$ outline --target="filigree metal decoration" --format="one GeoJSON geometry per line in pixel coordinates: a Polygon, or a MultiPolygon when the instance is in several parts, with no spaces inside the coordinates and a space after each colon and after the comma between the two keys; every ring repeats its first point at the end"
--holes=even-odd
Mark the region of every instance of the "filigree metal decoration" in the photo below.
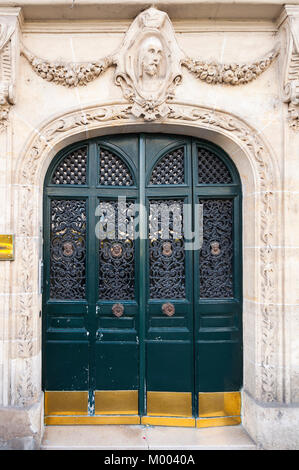
{"type": "Polygon", "coordinates": [[[185,255],[183,233],[183,200],[150,200],[150,206],[149,229],[149,268],[150,298],[154,299],[167,298],[179,299],[180,298],[185,298],[185,255]],[[165,214],[169,212],[169,220],[166,215],[165,224],[169,229],[169,233],[163,230],[163,224],[164,208],[166,208],[165,214]]]}
{"type": "Polygon", "coordinates": [[[69,87],[85,85],[98,77],[111,66],[115,66],[115,84],[121,87],[124,96],[131,104],[130,112],[136,117],[141,117],[147,121],[151,121],[167,117],[172,113],[169,105],[175,96],[175,90],[182,80],[182,65],[198,78],[212,84],[240,85],[248,83],[255,79],[269,67],[278,55],[278,51],[272,51],[261,59],[249,64],[219,64],[198,59],[189,58],[178,46],[172,24],[167,14],[152,6],[138,15],[129,27],[122,44],[117,51],[102,59],[87,63],[76,63],[52,62],[36,57],[23,46],[22,53],[37,74],[45,80],[69,87]]]}
{"type": "Polygon", "coordinates": [[[112,311],[115,316],[119,318],[120,317],[123,315],[124,311],[124,306],[122,304],[118,303],[112,306],[112,311]]]}
{"type": "Polygon", "coordinates": [[[173,304],[171,303],[164,303],[162,306],[162,310],[165,315],[169,316],[169,317],[174,315],[175,311],[175,308],[173,304]]]}
{"type": "Polygon", "coordinates": [[[232,264],[233,254],[233,203],[231,199],[207,199],[198,201],[203,205],[203,228],[204,241],[200,255],[200,298],[224,298],[233,297],[233,268],[232,264]]]}
{"type": "Polygon", "coordinates": [[[59,199],[51,201],[51,236],[50,259],[50,298],[60,300],[79,300],[85,298],[86,278],[86,201],[82,200],[74,200],[59,199]]]}
{"type": "Polygon", "coordinates": [[[107,211],[106,220],[107,226],[114,226],[114,235],[107,233],[107,238],[101,240],[99,250],[99,297],[103,300],[112,300],[116,299],[131,300],[135,299],[135,244],[132,233],[126,233],[124,226],[131,224],[134,217],[134,204],[126,202],[125,207],[120,216],[126,220],[121,220],[118,212],[119,206],[118,201],[113,200],[109,201],[105,200],[105,204],[109,203],[111,210],[107,211]],[[118,235],[121,235],[121,239],[117,239],[118,235]]]}

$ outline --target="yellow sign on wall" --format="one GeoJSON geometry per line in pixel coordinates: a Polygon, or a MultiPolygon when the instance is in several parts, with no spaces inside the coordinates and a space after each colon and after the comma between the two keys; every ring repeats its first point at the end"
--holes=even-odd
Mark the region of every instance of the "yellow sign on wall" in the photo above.
{"type": "Polygon", "coordinates": [[[12,235],[0,235],[0,260],[13,260],[14,258],[14,236],[12,235]]]}

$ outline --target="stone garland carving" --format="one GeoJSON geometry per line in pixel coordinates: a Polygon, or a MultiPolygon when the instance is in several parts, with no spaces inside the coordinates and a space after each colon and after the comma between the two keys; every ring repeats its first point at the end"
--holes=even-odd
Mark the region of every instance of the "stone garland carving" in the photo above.
{"type": "Polygon", "coordinates": [[[264,57],[257,61],[249,64],[238,64],[234,63],[230,64],[220,64],[216,62],[207,63],[201,60],[199,60],[188,58],[182,61],[182,65],[183,65],[198,78],[201,80],[211,84],[224,84],[237,85],[246,84],[254,80],[268,68],[279,54],[278,50],[274,50],[264,57]]]}
{"type": "Polygon", "coordinates": [[[210,63],[200,60],[188,58],[180,48],[177,43],[174,30],[170,20],[166,13],[151,7],[137,16],[129,28],[120,49],[110,56],[89,64],[81,64],[58,62],[51,62],[36,57],[24,47],[22,53],[31,65],[34,71],[44,79],[69,87],[85,85],[96,78],[111,66],[115,66],[114,82],[122,88],[123,96],[132,104],[131,113],[136,117],[143,117],[147,121],[151,121],[168,116],[170,112],[169,103],[174,99],[175,89],[182,81],[182,66],[184,66],[198,78],[212,84],[240,85],[248,83],[255,79],[269,67],[278,55],[278,51],[273,51],[263,58],[251,64],[222,64],[210,63]]]}
{"type": "MultiPolygon", "coordinates": [[[[262,330],[261,334],[262,342],[262,394],[261,399],[267,402],[277,401],[277,394],[274,361],[273,357],[275,353],[277,334],[275,322],[273,318],[273,309],[275,297],[274,270],[274,253],[271,245],[275,224],[274,215],[274,195],[271,189],[273,185],[273,173],[266,149],[256,133],[239,120],[224,113],[208,110],[204,108],[195,107],[172,103],[168,117],[168,122],[180,120],[184,122],[196,122],[203,126],[216,131],[220,130],[230,136],[249,152],[256,164],[259,177],[261,195],[260,229],[260,237],[262,246],[260,250],[261,268],[261,298],[262,330]]],[[[22,167],[21,184],[27,185],[34,184],[41,156],[57,141],[61,141],[62,135],[66,136],[80,131],[97,127],[100,122],[119,120],[124,123],[136,122],[131,113],[131,106],[123,105],[114,105],[86,111],[86,113],[78,112],[52,122],[33,140],[22,167]]],[[[32,209],[29,204],[22,208],[29,224],[29,215],[32,209]]],[[[35,392],[31,390],[30,395],[35,392]]]]}
{"type": "Polygon", "coordinates": [[[97,78],[113,64],[113,59],[109,57],[103,59],[95,62],[83,63],[67,63],[60,61],[55,61],[51,62],[34,56],[29,50],[23,47],[21,53],[28,61],[31,65],[34,71],[42,78],[50,82],[51,82],[68,87],[73,87],[86,85],[90,82],[97,78]]]}
{"type": "MultiPolygon", "coordinates": [[[[290,127],[294,130],[299,130],[299,15],[295,16],[292,15],[292,10],[287,18],[286,24],[287,44],[287,57],[285,71],[285,76],[283,94],[284,102],[288,104],[288,119],[290,127]]],[[[288,16],[288,10],[286,12],[288,16]]]]}

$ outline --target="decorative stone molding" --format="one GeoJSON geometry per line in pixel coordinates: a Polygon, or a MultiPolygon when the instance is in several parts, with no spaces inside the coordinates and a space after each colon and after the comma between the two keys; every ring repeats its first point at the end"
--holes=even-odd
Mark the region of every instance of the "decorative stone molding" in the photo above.
{"type": "Polygon", "coordinates": [[[220,84],[239,85],[246,84],[254,80],[266,70],[273,62],[279,54],[278,49],[272,51],[264,57],[252,63],[244,64],[239,64],[235,63],[229,64],[220,64],[216,62],[207,63],[203,61],[189,58],[183,60],[182,63],[189,71],[195,74],[196,78],[211,84],[220,84]]]}
{"type": "Polygon", "coordinates": [[[36,57],[27,49],[23,45],[21,53],[28,61],[36,73],[42,78],[50,82],[68,87],[73,87],[86,85],[90,82],[97,78],[114,63],[112,58],[108,57],[95,62],[83,63],[67,63],[59,61],[52,62],[36,57]]]}
{"type": "Polygon", "coordinates": [[[182,66],[184,66],[198,78],[211,84],[239,85],[248,83],[255,79],[265,71],[279,54],[277,50],[271,52],[258,61],[248,64],[225,64],[209,63],[199,59],[188,58],[178,45],[172,24],[167,14],[153,7],[152,6],[138,15],[132,23],[127,32],[119,50],[106,58],[86,64],[80,63],[51,62],[36,57],[23,46],[22,53],[37,74],[45,80],[69,87],[85,85],[95,79],[111,66],[115,66],[115,83],[122,88],[124,98],[132,104],[131,112],[136,118],[141,116],[147,121],[153,121],[157,119],[166,118],[170,112],[169,104],[174,99],[175,89],[182,81],[182,66]]]}
{"type": "MultiPolygon", "coordinates": [[[[211,130],[224,135],[235,142],[248,156],[255,171],[255,178],[257,182],[256,193],[260,195],[260,211],[257,224],[259,232],[259,239],[256,243],[261,246],[259,253],[260,272],[259,281],[259,302],[261,306],[261,322],[260,326],[261,352],[260,362],[262,366],[260,393],[260,399],[266,402],[273,402],[278,400],[278,372],[275,363],[274,356],[276,352],[278,334],[276,320],[273,315],[276,288],[275,283],[275,266],[274,251],[272,247],[272,239],[275,233],[275,199],[272,190],[275,177],[274,165],[269,150],[258,133],[252,128],[236,117],[216,110],[173,102],[169,107],[169,113],[164,123],[169,124],[180,123],[185,125],[193,123],[194,127],[211,130]]],[[[90,132],[102,126],[115,126],[116,122],[120,125],[136,124],[144,122],[142,116],[138,119],[132,115],[132,106],[125,103],[114,103],[96,107],[90,107],[72,112],[49,122],[33,137],[20,164],[18,174],[18,184],[31,187],[39,184],[42,165],[51,149],[59,143],[73,135],[84,132],[90,132]]],[[[21,226],[23,234],[29,232],[25,225],[31,223],[32,215],[36,210],[33,206],[33,201],[26,192],[24,198],[20,200],[22,217],[21,226]]],[[[23,339],[30,334],[26,329],[31,327],[27,322],[23,339]]],[[[27,290],[34,291],[33,286],[27,290]]],[[[26,306],[27,312],[31,306],[26,306]]],[[[22,383],[28,383],[24,378],[22,383]]],[[[34,393],[31,389],[30,396],[34,393]]]]}
{"type": "Polygon", "coordinates": [[[152,7],[138,15],[133,22],[126,35],[120,50],[114,58],[117,65],[115,73],[115,83],[121,87],[125,98],[133,103],[131,113],[137,117],[144,116],[145,120],[152,121],[161,117],[166,117],[169,113],[169,107],[166,102],[173,99],[175,88],[182,80],[181,62],[184,56],[177,43],[172,25],[167,14],[152,7]]]}
{"type": "Polygon", "coordinates": [[[283,101],[288,104],[288,118],[290,127],[295,130],[299,130],[299,6],[291,6],[287,5],[284,8],[281,20],[286,34],[286,58],[284,66],[283,91],[283,101]]]}
{"type": "Polygon", "coordinates": [[[10,110],[12,105],[15,104],[15,85],[19,52],[18,49],[18,18],[20,11],[19,7],[13,10],[16,10],[7,14],[6,14],[0,10],[0,133],[7,125],[10,110]]]}

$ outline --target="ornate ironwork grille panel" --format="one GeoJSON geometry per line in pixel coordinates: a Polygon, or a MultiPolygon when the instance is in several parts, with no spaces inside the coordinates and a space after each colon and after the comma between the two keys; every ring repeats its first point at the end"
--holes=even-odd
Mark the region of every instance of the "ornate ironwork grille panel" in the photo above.
{"type": "Polygon", "coordinates": [[[53,199],[51,203],[50,242],[50,298],[60,300],[79,300],[85,298],[86,282],[86,200],[64,199],[53,199]]]}
{"type": "Polygon", "coordinates": [[[203,245],[200,254],[200,298],[224,298],[233,297],[233,201],[230,199],[203,199],[198,202],[203,205],[203,245]]]}
{"type": "Polygon", "coordinates": [[[52,184],[60,184],[67,185],[65,184],[78,185],[86,185],[87,163],[87,147],[85,146],[77,150],[71,152],[61,161],[60,161],[55,170],[52,177],[52,184]]]}
{"type": "Polygon", "coordinates": [[[185,255],[183,233],[183,200],[150,200],[149,229],[149,277],[150,299],[157,299],[166,298],[177,299],[185,298],[185,255]]]}
{"type": "Polygon", "coordinates": [[[100,165],[99,185],[118,186],[133,186],[134,184],[133,178],[129,169],[122,159],[110,151],[105,149],[101,148],[99,153],[100,165]]]}
{"type": "Polygon", "coordinates": [[[135,297],[135,253],[134,226],[135,206],[133,202],[126,202],[120,203],[114,200],[110,201],[105,200],[100,202],[101,207],[102,219],[100,227],[102,231],[102,235],[100,235],[99,260],[99,298],[103,300],[133,300],[135,297]]]}
{"type": "Polygon", "coordinates": [[[232,177],[228,169],[221,159],[217,157],[214,153],[206,149],[202,148],[198,148],[198,184],[228,184],[233,182],[232,177]]]}
{"type": "Polygon", "coordinates": [[[183,147],[172,151],[162,158],[153,170],[150,181],[150,185],[175,184],[184,184],[185,180],[184,163],[184,149],[183,147]]]}

